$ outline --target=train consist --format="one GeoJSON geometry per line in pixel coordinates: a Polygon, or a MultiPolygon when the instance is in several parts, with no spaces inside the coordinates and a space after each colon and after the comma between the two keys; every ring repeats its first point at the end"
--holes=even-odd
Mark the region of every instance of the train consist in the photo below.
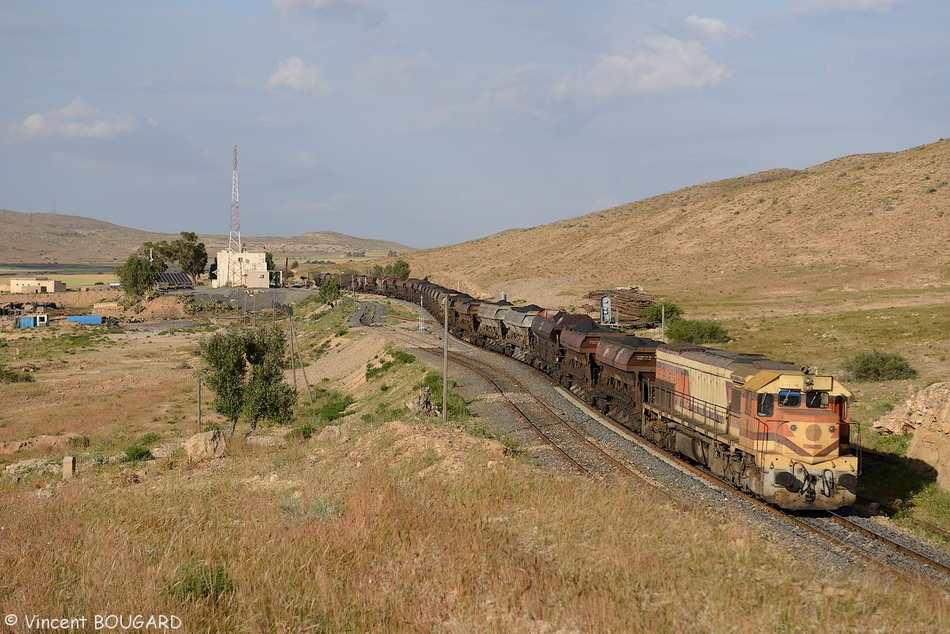
{"type": "Polygon", "coordinates": [[[481,300],[423,280],[386,277],[357,276],[352,279],[352,289],[419,303],[442,322],[447,306],[449,331],[460,339],[529,364],[548,375],[627,428],[658,445],[701,464],[735,486],[785,509],[828,510],[852,504],[856,498],[858,460],[850,448],[850,393],[832,376],[811,374],[806,368],[757,355],[725,351],[696,345],[670,344],[635,336],[598,325],[587,315],[481,300]]]}

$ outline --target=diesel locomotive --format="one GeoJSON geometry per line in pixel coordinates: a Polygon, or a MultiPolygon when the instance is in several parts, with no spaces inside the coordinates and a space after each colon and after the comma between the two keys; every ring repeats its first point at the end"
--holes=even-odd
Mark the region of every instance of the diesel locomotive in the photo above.
{"type": "Polygon", "coordinates": [[[588,315],[482,300],[423,280],[386,277],[353,276],[351,289],[419,303],[441,322],[448,315],[449,332],[460,339],[518,360],[541,370],[623,426],[664,448],[699,463],[727,482],[783,509],[828,510],[850,505],[856,500],[858,461],[851,445],[850,392],[832,376],[816,374],[792,363],[772,360],[761,355],[726,351],[698,345],[672,344],[635,336],[595,323],[588,315]]]}

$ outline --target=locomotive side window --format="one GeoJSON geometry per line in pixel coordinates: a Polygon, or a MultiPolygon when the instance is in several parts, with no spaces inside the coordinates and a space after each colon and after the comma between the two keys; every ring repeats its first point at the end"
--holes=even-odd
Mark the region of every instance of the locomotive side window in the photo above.
{"type": "Polygon", "coordinates": [[[806,394],[806,407],[814,409],[827,409],[829,402],[829,396],[827,392],[810,392],[806,394]]]}
{"type": "Polygon", "coordinates": [[[801,392],[797,390],[780,390],[778,396],[778,404],[782,407],[795,408],[800,406],[801,402],[801,392]]]}
{"type": "Polygon", "coordinates": [[[758,394],[757,399],[757,416],[772,416],[774,409],[774,399],[772,394],[758,394]]]}

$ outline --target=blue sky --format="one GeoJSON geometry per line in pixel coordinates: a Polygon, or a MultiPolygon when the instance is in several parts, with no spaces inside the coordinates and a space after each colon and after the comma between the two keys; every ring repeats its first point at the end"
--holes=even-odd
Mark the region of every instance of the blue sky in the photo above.
{"type": "Polygon", "coordinates": [[[777,167],[802,168],[847,154],[901,150],[950,136],[950,4],[944,0],[548,1],[504,0],[303,0],[130,2],[126,0],[0,2],[0,209],[82,215],[150,231],[226,233],[229,228],[232,144],[239,144],[243,235],[288,235],[327,230],[427,247],[459,242],[512,228],[535,226],[633,201],[682,187],[777,167]]]}

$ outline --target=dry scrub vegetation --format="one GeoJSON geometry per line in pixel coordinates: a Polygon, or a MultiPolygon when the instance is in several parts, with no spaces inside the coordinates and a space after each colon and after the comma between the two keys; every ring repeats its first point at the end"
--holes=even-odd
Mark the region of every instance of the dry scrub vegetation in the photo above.
{"type": "MultiPolygon", "coordinates": [[[[428,369],[389,351],[373,333],[341,325],[349,309],[344,303],[333,310],[295,310],[309,376],[322,391],[345,393],[356,399],[329,433],[318,433],[330,423],[315,424],[309,436],[290,434],[283,445],[258,447],[232,442],[227,458],[191,464],[178,453],[141,463],[96,462],[92,450],[81,450],[79,479],[65,483],[43,471],[0,477],[0,603],[7,613],[77,616],[99,613],[178,614],[189,632],[411,631],[642,632],[882,631],[918,632],[950,629],[950,601],[941,590],[882,577],[875,571],[816,566],[814,554],[779,543],[727,509],[679,508],[660,495],[624,482],[609,486],[588,480],[550,475],[510,455],[499,442],[464,432],[470,425],[411,420],[403,407],[428,369]],[[374,372],[396,356],[404,360],[374,372]]],[[[140,334],[106,336],[117,341],[61,356],[105,375],[108,364],[119,364],[123,380],[140,388],[122,391],[124,406],[81,418],[79,404],[58,422],[38,409],[48,433],[69,432],[73,418],[93,438],[115,434],[132,437],[159,429],[164,439],[190,434],[184,407],[194,394],[159,391],[160,386],[187,376],[200,333],[140,334]],[[181,408],[174,424],[140,413],[181,408]]],[[[19,409],[2,431],[9,439],[29,428],[19,424],[34,415],[19,392],[3,385],[3,401],[19,409]]],[[[34,385],[55,386],[66,374],[52,349],[34,385]]],[[[54,462],[70,449],[60,447],[48,456],[54,462]]]]}
{"type": "Polygon", "coordinates": [[[648,632],[868,631],[869,622],[882,632],[944,631],[950,624],[947,596],[938,590],[881,579],[877,574],[813,568],[806,553],[791,554],[726,512],[685,512],[648,492],[624,485],[610,487],[580,479],[552,477],[500,454],[493,443],[429,425],[390,424],[368,432],[353,443],[320,440],[279,449],[235,452],[221,462],[186,468],[170,459],[151,466],[135,480],[114,469],[91,473],[43,498],[29,485],[4,482],[0,510],[4,538],[0,544],[3,571],[2,600],[6,612],[77,615],[101,612],[179,614],[188,631],[252,632],[347,631],[615,631],[648,632]],[[450,445],[461,459],[449,470],[439,468],[450,445]]]}

